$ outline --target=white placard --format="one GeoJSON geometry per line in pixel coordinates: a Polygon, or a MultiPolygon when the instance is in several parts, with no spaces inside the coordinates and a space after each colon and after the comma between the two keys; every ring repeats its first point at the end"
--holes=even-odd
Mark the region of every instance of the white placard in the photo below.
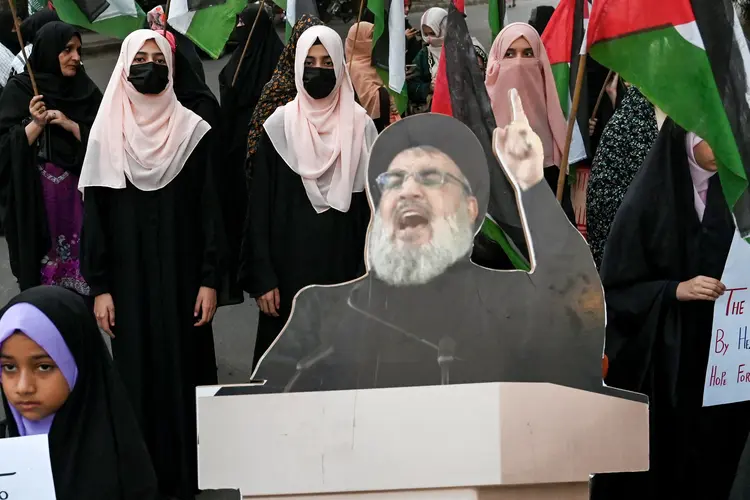
{"type": "Polygon", "coordinates": [[[56,500],[54,484],[49,453],[48,435],[37,435],[27,437],[0,439],[0,500],[56,500]]]}
{"type": "Polygon", "coordinates": [[[750,327],[750,262],[750,244],[742,239],[736,231],[721,280],[728,290],[715,302],[711,342],[704,391],[703,406],[712,406],[750,400],[750,327]]]}

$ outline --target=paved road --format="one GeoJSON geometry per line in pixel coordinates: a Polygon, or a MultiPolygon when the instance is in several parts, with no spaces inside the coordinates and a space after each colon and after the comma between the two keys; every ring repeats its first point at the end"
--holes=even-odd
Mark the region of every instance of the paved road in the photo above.
{"type": "MultiPolygon", "coordinates": [[[[214,324],[214,331],[219,372],[220,383],[242,383],[249,379],[258,315],[258,310],[254,302],[248,299],[245,304],[219,309],[214,324]]],[[[116,53],[90,58],[85,61],[87,72],[102,90],[106,87],[117,58],[116,53]]],[[[485,46],[489,51],[491,34],[487,21],[487,6],[467,6],[467,22],[471,31],[485,46]]],[[[0,304],[4,304],[17,293],[16,282],[10,271],[6,244],[0,244],[0,304]]],[[[534,6],[556,4],[559,0],[517,0],[517,7],[509,10],[509,21],[527,21],[534,6]]],[[[210,60],[204,61],[207,83],[218,96],[218,74],[226,62],[226,57],[218,61],[210,60]]],[[[200,500],[227,500],[236,498],[236,494],[207,492],[200,496],[200,500]]],[[[348,30],[348,26],[339,23],[331,26],[343,36],[348,30]]],[[[410,15],[413,26],[418,26],[421,14],[410,15]]],[[[0,419],[4,418],[0,406],[0,419]]]]}

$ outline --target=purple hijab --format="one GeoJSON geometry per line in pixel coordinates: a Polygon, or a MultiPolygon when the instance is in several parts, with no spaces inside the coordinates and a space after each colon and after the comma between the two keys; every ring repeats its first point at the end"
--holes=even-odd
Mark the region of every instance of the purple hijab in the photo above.
{"type": "MultiPolygon", "coordinates": [[[[78,375],[78,369],[74,359],[68,347],[58,329],[48,317],[36,307],[28,303],[17,303],[9,308],[0,319],[0,349],[3,342],[16,332],[20,331],[44,349],[59,367],[72,392],[78,375]]],[[[44,434],[49,434],[55,414],[51,415],[40,421],[32,421],[25,418],[10,404],[10,410],[13,416],[21,436],[44,434]]]]}

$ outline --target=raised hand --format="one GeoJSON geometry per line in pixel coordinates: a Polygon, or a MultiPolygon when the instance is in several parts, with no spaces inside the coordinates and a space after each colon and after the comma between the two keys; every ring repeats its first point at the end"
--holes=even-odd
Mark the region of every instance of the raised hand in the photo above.
{"type": "Polygon", "coordinates": [[[531,128],[524,111],[521,99],[516,89],[512,89],[508,92],[513,112],[513,120],[508,126],[496,129],[493,138],[493,147],[495,154],[508,175],[514,180],[524,192],[539,183],[544,177],[543,169],[544,157],[544,149],[540,138],[531,128]]]}

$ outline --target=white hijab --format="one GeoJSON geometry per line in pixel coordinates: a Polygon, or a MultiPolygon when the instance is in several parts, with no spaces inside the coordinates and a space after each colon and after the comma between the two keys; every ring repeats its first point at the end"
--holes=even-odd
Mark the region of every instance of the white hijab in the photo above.
{"type": "Polygon", "coordinates": [[[325,26],[314,26],[306,30],[298,39],[295,57],[295,81],[298,94],[294,100],[274,112],[264,124],[265,130],[277,152],[292,170],[300,176],[309,199],[318,214],[331,208],[343,212],[349,211],[352,192],[363,192],[365,185],[365,172],[371,146],[377,136],[377,130],[363,107],[356,103],[352,83],[345,64],[341,37],[333,30],[325,26]],[[312,99],[304,88],[303,76],[307,54],[318,39],[332,58],[337,81],[335,88],[329,96],[321,99],[312,99]]]}
{"type": "Polygon", "coordinates": [[[180,173],[186,162],[204,135],[210,130],[210,126],[197,115],[179,103],[173,89],[174,64],[170,45],[163,36],[152,30],[136,30],[123,41],[119,57],[106,90],[91,131],[79,183],[79,189],[83,192],[86,187],[106,187],[116,189],[126,188],[126,178],[139,190],[150,191],[159,190],[167,185],[180,173]],[[147,40],[154,40],[165,57],[169,70],[169,82],[165,90],[159,95],[145,95],[138,92],[128,80],[130,67],[137,53],[147,40]]]}
{"type": "MultiPolygon", "coordinates": [[[[433,30],[436,38],[444,40],[448,12],[444,8],[434,7],[426,10],[421,19],[420,32],[424,41],[427,42],[427,38],[424,33],[423,26],[427,26],[433,30]]],[[[428,43],[428,63],[430,67],[432,81],[436,80],[438,72],[440,59],[442,48],[442,44],[438,46],[434,46],[428,43]]]]}

